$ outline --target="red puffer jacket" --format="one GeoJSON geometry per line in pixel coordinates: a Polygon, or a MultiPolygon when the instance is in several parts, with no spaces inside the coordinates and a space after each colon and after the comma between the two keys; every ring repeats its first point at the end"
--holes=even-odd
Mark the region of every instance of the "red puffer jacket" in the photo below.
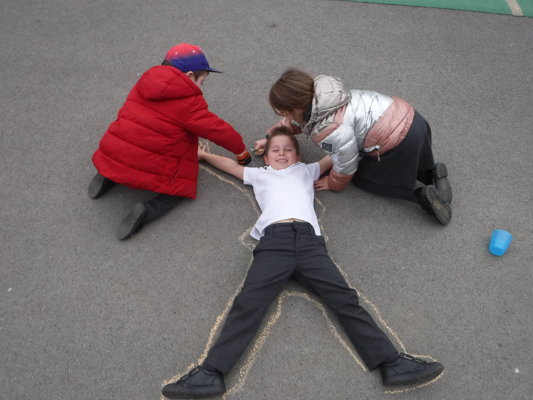
{"type": "Polygon", "coordinates": [[[198,172],[198,137],[206,138],[236,154],[240,154],[246,149],[241,136],[230,125],[208,110],[207,104],[199,87],[181,71],[171,66],[155,66],[144,73],[129,94],[115,121],[111,123],[100,142],[98,150],[94,154],[92,160],[99,173],[115,182],[134,188],[172,195],[195,198],[198,172]]]}

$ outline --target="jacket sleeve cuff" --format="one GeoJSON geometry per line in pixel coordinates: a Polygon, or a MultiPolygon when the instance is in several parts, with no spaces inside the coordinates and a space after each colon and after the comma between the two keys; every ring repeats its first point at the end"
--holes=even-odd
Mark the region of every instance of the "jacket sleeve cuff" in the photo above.
{"type": "Polygon", "coordinates": [[[343,190],[348,184],[350,182],[353,175],[346,175],[338,173],[332,169],[328,177],[328,185],[329,189],[338,192],[343,190]]]}

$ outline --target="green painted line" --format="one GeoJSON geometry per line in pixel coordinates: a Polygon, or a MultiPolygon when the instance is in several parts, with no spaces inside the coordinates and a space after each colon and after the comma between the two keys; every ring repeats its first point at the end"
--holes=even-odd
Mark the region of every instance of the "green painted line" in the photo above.
{"type": "MultiPolygon", "coordinates": [[[[511,8],[506,0],[348,0],[346,1],[397,5],[436,8],[460,10],[466,11],[481,12],[500,14],[512,15],[511,8]]],[[[524,16],[533,17],[533,0],[514,0],[515,3],[519,5],[524,16]]]]}

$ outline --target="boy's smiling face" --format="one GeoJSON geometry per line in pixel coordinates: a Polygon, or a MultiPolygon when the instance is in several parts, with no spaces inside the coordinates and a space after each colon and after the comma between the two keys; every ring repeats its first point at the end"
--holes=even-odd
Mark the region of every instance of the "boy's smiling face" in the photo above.
{"type": "Polygon", "coordinates": [[[300,158],[294,145],[289,137],[284,135],[272,137],[267,154],[265,154],[264,159],[266,164],[271,166],[273,169],[278,170],[284,169],[297,162],[301,159],[300,158]]]}

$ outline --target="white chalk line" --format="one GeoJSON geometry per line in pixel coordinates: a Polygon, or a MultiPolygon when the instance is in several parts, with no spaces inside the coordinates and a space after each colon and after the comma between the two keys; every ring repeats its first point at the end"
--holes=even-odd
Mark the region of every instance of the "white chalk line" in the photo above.
{"type": "Polygon", "coordinates": [[[520,6],[516,0],[506,0],[506,2],[511,11],[513,16],[524,16],[523,12],[520,6]]]}

